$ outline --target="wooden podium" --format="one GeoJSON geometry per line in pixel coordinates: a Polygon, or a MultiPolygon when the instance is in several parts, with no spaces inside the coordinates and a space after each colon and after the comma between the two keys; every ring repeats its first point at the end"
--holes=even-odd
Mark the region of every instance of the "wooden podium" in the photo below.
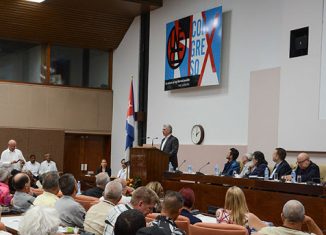
{"type": "Polygon", "coordinates": [[[164,172],[168,170],[169,155],[154,147],[136,147],[131,149],[130,156],[130,178],[140,177],[142,181],[142,185],[146,185],[149,181],[157,181],[162,182],[164,172]]]}

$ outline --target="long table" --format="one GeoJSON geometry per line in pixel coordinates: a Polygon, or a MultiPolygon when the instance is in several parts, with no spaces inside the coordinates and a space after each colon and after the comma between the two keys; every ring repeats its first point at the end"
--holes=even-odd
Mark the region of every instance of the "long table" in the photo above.
{"type": "Polygon", "coordinates": [[[323,231],[326,235],[326,188],[321,186],[302,184],[284,183],[276,181],[266,181],[254,179],[248,179],[205,175],[183,174],[164,172],[163,186],[165,190],[173,190],[178,191],[183,187],[189,187],[193,189],[196,195],[195,208],[205,212],[209,206],[223,207],[224,205],[226,191],[231,186],[238,186],[244,191],[249,210],[263,220],[272,222],[276,225],[281,225],[282,223],[280,215],[284,204],[289,200],[294,199],[299,200],[305,206],[306,214],[312,217],[323,231]]]}

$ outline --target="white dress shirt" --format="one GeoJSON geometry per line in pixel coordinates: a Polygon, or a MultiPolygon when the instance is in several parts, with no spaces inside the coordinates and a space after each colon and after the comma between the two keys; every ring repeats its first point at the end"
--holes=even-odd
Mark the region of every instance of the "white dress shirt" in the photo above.
{"type": "Polygon", "coordinates": [[[126,176],[127,170],[127,168],[123,169],[124,168],[120,169],[118,173],[117,178],[121,178],[126,180],[127,178],[127,174],[126,176]]]}
{"type": "Polygon", "coordinates": [[[49,162],[45,160],[45,161],[42,162],[40,166],[39,173],[41,175],[48,172],[57,171],[56,163],[52,161],[49,162]]]}
{"type": "Polygon", "coordinates": [[[36,161],[35,160],[34,164],[30,162],[32,161],[29,161],[27,162],[26,163],[23,168],[23,171],[30,171],[36,178],[39,175],[40,163],[36,161]]]}
{"type": "Polygon", "coordinates": [[[163,151],[165,145],[167,140],[168,140],[168,138],[173,134],[169,134],[169,135],[165,137],[160,149],[161,150],[163,151]]]}
{"type": "Polygon", "coordinates": [[[0,167],[4,167],[8,169],[10,171],[14,169],[19,170],[19,171],[22,169],[21,164],[20,162],[15,163],[11,164],[12,161],[16,161],[20,159],[24,161],[25,163],[25,159],[22,153],[19,149],[15,149],[14,151],[10,151],[9,148],[2,152],[0,162],[0,167]]]}

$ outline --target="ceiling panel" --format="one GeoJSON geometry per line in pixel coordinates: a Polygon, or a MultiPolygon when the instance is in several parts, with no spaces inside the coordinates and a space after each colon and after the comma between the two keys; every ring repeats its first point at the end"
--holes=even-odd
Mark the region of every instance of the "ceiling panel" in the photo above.
{"type": "Polygon", "coordinates": [[[133,20],[135,16],[145,12],[159,8],[162,4],[162,0],[91,0],[47,0],[41,4],[29,2],[22,0],[0,0],[0,38],[4,39],[25,40],[33,42],[47,43],[88,48],[95,48],[108,50],[117,48],[133,20]]]}

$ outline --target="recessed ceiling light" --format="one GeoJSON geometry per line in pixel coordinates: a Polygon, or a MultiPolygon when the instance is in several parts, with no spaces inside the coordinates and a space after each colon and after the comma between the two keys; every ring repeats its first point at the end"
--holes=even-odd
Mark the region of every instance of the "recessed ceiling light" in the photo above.
{"type": "Polygon", "coordinates": [[[46,0],[25,0],[27,1],[40,3],[46,0]]]}

